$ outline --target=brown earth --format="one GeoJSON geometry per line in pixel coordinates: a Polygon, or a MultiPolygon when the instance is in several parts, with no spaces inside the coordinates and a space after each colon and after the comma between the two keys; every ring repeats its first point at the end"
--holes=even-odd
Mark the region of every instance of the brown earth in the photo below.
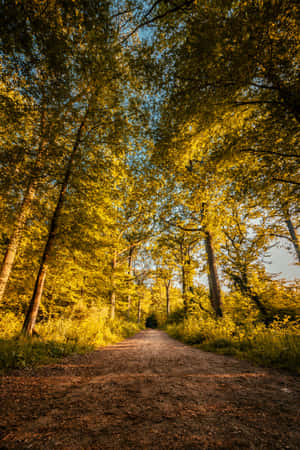
{"type": "Polygon", "coordinates": [[[76,355],[65,359],[58,363],[34,369],[14,371],[1,377],[0,412],[1,448],[70,449],[300,449],[299,409],[300,403],[300,379],[278,371],[259,368],[232,358],[217,355],[186,346],[168,337],[163,331],[141,331],[134,337],[116,345],[103,348],[83,356],[76,355]]]}

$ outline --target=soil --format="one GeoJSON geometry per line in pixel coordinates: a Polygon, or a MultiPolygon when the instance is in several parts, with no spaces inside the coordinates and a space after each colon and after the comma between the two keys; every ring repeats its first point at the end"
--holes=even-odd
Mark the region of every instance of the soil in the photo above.
{"type": "Polygon", "coordinates": [[[268,449],[300,449],[299,407],[300,403],[300,378],[276,370],[257,368],[247,362],[206,352],[178,343],[159,330],[146,330],[118,344],[106,347],[85,355],[74,355],[54,364],[34,369],[16,370],[1,377],[0,412],[1,449],[55,449],[268,449]]]}

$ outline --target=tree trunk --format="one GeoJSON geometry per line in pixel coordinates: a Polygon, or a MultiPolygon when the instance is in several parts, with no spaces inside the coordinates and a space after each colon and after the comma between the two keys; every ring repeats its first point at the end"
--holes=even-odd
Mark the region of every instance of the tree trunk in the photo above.
{"type": "Polygon", "coordinates": [[[183,246],[184,245],[180,244],[180,253],[181,267],[181,271],[182,291],[182,295],[184,307],[184,315],[186,316],[188,308],[187,289],[187,278],[185,262],[185,256],[183,246]]]}
{"type": "Polygon", "coordinates": [[[170,297],[169,292],[171,284],[171,280],[167,280],[165,284],[166,292],[166,309],[167,319],[170,313],[170,297]]]}
{"type": "Polygon", "coordinates": [[[14,226],[2,264],[0,274],[0,302],[2,301],[9,279],[14,262],[18,249],[22,233],[27,219],[31,210],[31,205],[35,195],[39,173],[41,169],[41,157],[44,151],[45,144],[45,140],[43,136],[44,120],[44,113],[42,113],[41,122],[41,135],[39,147],[34,167],[32,171],[30,179],[18,214],[14,226]]]}
{"type": "Polygon", "coordinates": [[[10,275],[14,262],[19,245],[21,236],[23,229],[31,208],[31,204],[33,199],[35,195],[36,187],[36,180],[32,179],[28,186],[17,218],[15,223],[13,232],[10,239],[3,261],[1,268],[0,277],[0,303],[2,299],[10,276],[10,275]]]}
{"type": "Polygon", "coordinates": [[[181,268],[182,282],[182,294],[183,298],[185,298],[186,292],[186,276],[184,263],[181,268]]]}
{"type": "Polygon", "coordinates": [[[115,316],[116,297],[115,291],[114,289],[111,293],[111,297],[110,301],[111,305],[111,309],[110,316],[111,320],[114,320],[115,316]]]}
{"type": "Polygon", "coordinates": [[[288,216],[285,217],[285,222],[289,231],[291,239],[292,242],[298,259],[298,262],[300,262],[300,247],[298,238],[297,234],[290,217],[288,216]]]}
{"type": "Polygon", "coordinates": [[[138,300],[138,315],[137,319],[138,323],[140,323],[141,317],[141,298],[139,295],[138,300]]]}
{"type": "MultiPolygon", "coordinates": [[[[128,274],[131,279],[132,276],[132,270],[133,260],[134,246],[131,245],[129,250],[128,263],[128,274]]],[[[128,318],[130,317],[131,303],[131,296],[129,293],[127,298],[128,308],[128,318]]],[[[129,282],[130,284],[130,279],[129,282]]]]}
{"type": "Polygon", "coordinates": [[[31,300],[22,329],[23,334],[27,336],[31,336],[33,332],[35,324],[43,291],[46,276],[48,268],[48,262],[58,228],[58,222],[72,170],[73,163],[79,147],[81,136],[87,116],[87,111],[78,129],[72,152],[69,159],[65,175],[61,188],[58,200],[51,222],[48,237],[42,257],[39,270],[31,300]]]}
{"type": "Polygon", "coordinates": [[[112,283],[111,289],[110,304],[111,308],[110,315],[111,320],[114,320],[115,316],[116,299],[115,286],[115,271],[117,264],[117,254],[115,250],[112,262],[112,270],[111,285],[112,283]]]}
{"type": "Polygon", "coordinates": [[[212,241],[212,237],[209,231],[205,231],[205,245],[207,257],[209,272],[210,299],[213,308],[217,317],[223,317],[221,299],[221,294],[218,276],[217,271],[214,251],[212,241]]]}

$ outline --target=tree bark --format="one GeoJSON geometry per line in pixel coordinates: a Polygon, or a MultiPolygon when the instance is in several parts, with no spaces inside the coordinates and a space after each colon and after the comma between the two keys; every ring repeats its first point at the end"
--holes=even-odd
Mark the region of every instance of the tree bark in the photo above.
{"type": "Polygon", "coordinates": [[[110,316],[111,320],[114,320],[115,318],[115,314],[116,298],[116,294],[114,289],[111,293],[111,300],[110,298],[111,305],[111,309],[110,316]]]}
{"type": "Polygon", "coordinates": [[[181,269],[182,286],[182,294],[183,298],[185,298],[186,292],[186,275],[185,268],[184,264],[182,264],[181,269]]]}
{"type": "Polygon", "coordinates": [[[58,227],[58,223],[68,185],[72,171],[72,166],[80,144],[80,140],[87,116],[88,111],[87,111],[78,129],[72,152],[69,159],[63,182],[61,186],[59,197],[51,222],[47,240],[42,257],[39,270],[30,304],[25,319],[22,330],[23,334],[27,336],[32,336],[35,324],[43,291],[46,276],[48,268],[48,263],[50,255],[55,239],[58,227]]]}
{"type": "Polygon", "coordinates": [[[170,313],[170,292],[171,280],[167,280],[165,284],[166,292],[166,309],[167,319],[170,313]]]}
{"type": "MultiPolygon", "coordinates": [[[[132,268],[133,262],[134,246],[131,245],[129,250],[128,263],[128,274],[131,279],[132,276],[132,268]]],[[[131,303],[131,296],[129,293],[127,298],[128,308],[128,318],[130,317],[131,303]]],[[[129,282],[130,284],[130,281],[129,282]]]]}
{"type": "Polygon", "coordinates": [[[180,244],[180,251],[181,269],[181,273],[182,291],[182,295],[184,306],[184,315],[186,316],[188,308],[187,289],[187,277],[185,261],[185,256],[183,246],[181,242],[180,244]]]}
{"type": "Polygon", "coordinates": [[[141,317],[141,298],[139,294],[138,301],[138,315],[137,319],[138,323],[140,323],[141,317]]]}
{"type": "Polygon", "coordinates": [[[115,272],[117,265],[117,255],[115,250],[112,262],[112,270],[111,285],[110,306],[111,307],[110,316],[111,320],[114,320],[115,316],[116,299],[115,284],[115,272]]]}
{"type": "Polygon", "coordinates": [[[0,274],[0,302],[2,301],[9,279],[20,242],[21,236],[27,219],[31,210],[31,205],[35,195],[39,173],[41,169],[41,158],[45,148],[44,125],[44,108],[41,113],[40,134],[40,142],[35,162],[22,203],[15,222],[13,231],[6,250],[1,267],[0,274]]]}
{"type": "Polygon", "coordinates": [[[205,233],[205,245],[207,256],[208,265],[209,271],[209,276],[210,298],[211,304],[214,310],[217,317],[223,317],[221,299],[221,294],[218,275],[217,272],[215,257],[213,246],[211,233],[206,230],[205,233]]]}
{"type": "Polygon", "coordinates": [[[0,302],[1,302],[5,292],[6,287],[8,283],[10,275],[18,249],[21,237],[21,235],[31,208],[32,201],[35,195],[36,187],[36,180],[32,179],[30,182],[24,195],[24,198],[17,218],[15,222],[14,229],[10,239],[8,245],[3,261],[1,268],[0,277],[0,302]]]}

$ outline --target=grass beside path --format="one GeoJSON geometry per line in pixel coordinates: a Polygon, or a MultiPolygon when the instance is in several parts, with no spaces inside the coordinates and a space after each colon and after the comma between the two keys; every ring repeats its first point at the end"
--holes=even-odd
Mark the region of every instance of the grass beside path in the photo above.
{"type": "Polygon", "coordinates": [[[76,315],[54,319],[38,323],[36,329],[40,337],[25,338],[20,335],[21,326],[22,324],[19,318],[10,313],[3,315],[0,319],[0,370],[13,369],[19,369],[48,363],[59,358],[66,356],[72,353],[84,353],[92,350],[98,347],[121,341],[121,340],[133,335],[140,330],[139,326],[133,322],[119,319],[111,320],[108,317],[108,311],[104,309],[92,309],[84,314],[84,316],[76,315]]]}
{"type": "Polygon", "coordinates": [[[264,367],[271,367],[290,370],[293,373],[300,374],[300,323],[296,321],[291,321],[287,318],[282,320],[276,320],[268,327],[261,323],[249,326],[237,326],[230,319],[226,318],[216,321],[211,318],[201,319],[191,318],[179,323],[168,324],[165,329],[168,334],[172,337],[178,339],[184,343],[193,345],[201,349],[225,355],[235,356],[241,359],[246,359],[264,367]]]}

